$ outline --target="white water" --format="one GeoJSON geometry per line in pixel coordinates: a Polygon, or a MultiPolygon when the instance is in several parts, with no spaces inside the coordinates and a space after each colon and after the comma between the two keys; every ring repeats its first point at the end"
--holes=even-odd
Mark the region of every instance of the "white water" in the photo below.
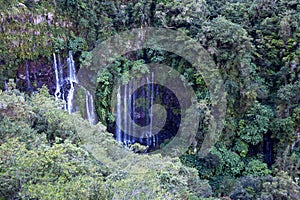
{"type": "MultiPolygon", "coordinates": [[[[130,135],[137,135],[135,134],[130,134],[135,131],[134,120],[128,114],[131,113],[136,114],[135,106],[132,107],[133,110],[127,110],[131,109],[131,105],[136,105],[136,99],[135,95],[133,98],[133,102],[131,102],[131,98],[133,94],[132,88],[135,88],[132,82],[129,84],[127,84],[123,87],[119,87],[117,91],[116,118],[116,139],[117,141],[126,145],[131,144],[137,142],[130,138],[130,135]],[[122,139],[122,131],[125,133],[122,139]]],[[[154,85],[150,83],[154,83],[154,74],[152,71],[151,75],[147,76],[145,81],[147,85],[147,90],[143,92],[144,94],[144,106],[146,106],[149,101],[152,106],[149,108],[150,118],[150,122],[148,130],[142,132],[139,140],[141,144],[146,139],[146,146],[153,146],[157,145],[158,140],[157,133],[153,138],[153,121],[152,123],[153,112],[152,108],[154,99],[154,85]]],[[[141,114],[143,113],[138,113],[141,114]]]]}
{"type": "MultiPolygon", "coordinates": [[[[59,79],[59,83],[61,90],[60,98],[65,101],[65,95],[64,91],[65,92],[63,88],[62,88],[64,83],[63,70],[63,66],[61,62],[61,58],[59,53],[58,55],[58,64],[57,62],[58,71],[59,79]]],[[[64,110],[67,110],[67,106],[65,103],[64,110]]]]}
{"type": "Polygon", "coordinates": [[[62,66],[60,54],[58,54],[58,68],[59,80],[59,84],[62,85],[63,85],[64,80],[63,77],[63,66],[62,66]]]}
{"type": "MultiPolygon", "coordinates": [[[[155,76],[153,71],[151,74],[151,84],[152,82],[151,89],[151,96],[150,94],[151,102],[150,119],[151,117],[150,126],[150,134],[153,135],[153,112],[154,98],[155,93],[154,88],[154,80],[155,76]]],[[[158,142],[158,134],[156,134],[153,136],[152,145],[153,146],[155,146],[159,144],[155,142],[158,142]]]]}
{"type": "Polygon", "coordinates": [[[86,119],[92,124],[96,124],[97,122],[97,117],[95,111],[93,96],[88,90],[85,90],[85,105],[86,115],[86,119]]]}
{"type": "Polygon", "coordinates": [[[75,65],[75,63],[73,59],[72,51],[69,51],[68,54],[69,56],[67,60],[68,64],[69,75],[69,79],[73,82],[77,83],[78,82],[76,74],[75,65]]]}
{"type": "Polygon", "coordinates": [[[59,75],[58,64],[57,66],[56,56],[54,52],[53,55],[54,63],[53,65],[55,73],[56,85],[55,96],[56,100],[60,98],[61,96],[61,85],[59,75]]]}
{"type": "Polygon", "coordinates": [[[69,113],[70,114],[74,111],[73,106],[74,94],[75,90],[74,87],[74,83],[78,83],[77,77],[76,76],[75,63],[73,59],[73,56],[71,51],[69,51],[69,56],[67,60],[68,72],[68,78],[70,86],[69,92],[67,98],[67,110],[69,113]]]}
{"type": "MultiPolygon", "coordinates": [[[[136,96],[137,95],[133,94],[133,98],[131,98],[135,101],[131,102],[130,100],[132,106],[133,105],[135,104],[136,96]]],[[[133,111],[132,109],[133,116],[134,116],[136,112],[135,107],[135,106],[132,107],[133,111]]],[[[136,88],[136,82],[133,82],[131,86],[131,88],[136,88]]],[[[135,132],[136,131],[136,127],[134,126],[132,126],[131,131],[135,132]]],[[[133,121],[134,124],[133,118],[132,120],[131,118],[129,119],[133,121]]]]}
{"type": "MultiPolygon", "coordinates": [[[[53,64],[55,75],[56,86],[55,95],[56,99],[61,99],[67,102],[65,106],[64,109],[69,112],[69,114],[73,113],[75,111],[74,98],[75,89],[74,86],[75,83],[79,83],[76,75],[75,64],[72,53],[71,51],[68,52],[67,65],[68,73],[64,80],[63,67],[63,63],[62,65],[60,54],[57,54],[53,53],[53,64]],[[69,90],[63,85],[66,84],[65,80],[67,81],[70,86],[69,90]],[[65,97],[65,92],[67,95],[66,100],[65,97]]],[[[84,91],[85,93],[85,101],[83,102],[85,107],[85,110],[83,114],[84,118],[88,120],[91,124],[96,124],[98,120],[97,117],[95,110],[94,103],[94,99],[92,94],[87,90],[84,87],[80,86],[84,91]]]]}
{"type": "MultiPolygon", "coordinates": [[[[127,128],[128,119],[127,116],[127,103],[129,99],[126,97],[128,96],[127,92],[128,84],[126,84],[124,90],[124,102],[123,100],[124,106],[124,114],[123,118],[124,130],[126,134],[129,130],[127,128]]],[[[128,144],[130,141],[128,137],[126,136],[128,135],[125,135],[125,139],[124,140],[125,144],[128,144]]]]}
{"type": "MultiPolygon", "coordinates": [[[[67,65],[68,73],[66,77],[64,79],[63,65],[61,61],[61,60],[60,54],[57,54],[57,57],[55,53],[53,53],[53,66],[55,74],[55,84],[56,88],[54,93],[56,100],[59,99],[66,101],[66,103],[63,109],[69,112],[69,115],[75,111],[74,98],[75,94],[74,96],[75,91],[74,84],[77,83],[78,85],[78,80],[76,74],[75,66],[75,62],[71,51],[70,50],[68,56],[67,61],[67,65]],[[70,86],[68,90],[64,85],[67,81],[70,86]],[[67,94],[66,100],[65,98],[65,94],[67,94]]],[[[85,104],[85,110],[83,114],[83,117],[88,120],[91,124],[96,124],[98,121],[98,119],[95,111],[94,98],[93,96],[88,90],[81,86],[78,86],[83,89],[85,93],[85,102],[81,102],[85,104]]]]}
{"type": "Polygon", "coordinates": [[[8,88],[8,86],[6,80],[4,80],[4,90],[5,92],[8,88]]]}
{"type": "MultiPolygon", "coordinates": [[[[150,146],[151,145],[152,131],[152,125],[151,112],[152,110],[150,106],[150,125],[148,130],[143,134],[147,139],[147,146],[150,146]]],[[[147,103],[147,101],[150,101],[151,104],[152,98],[151,87],[150,83],[151,84],[150,78],[148,75],[146,78],[147,89],[146,94],[145,94],[147,98],[145,100],[145,106],[147,103]]]]}
{"type": "Polygon", "coordinates": [[[117,108],[116,123],[117,126],[116,131],[116,139],[118,142],[122,142],[121,137],[121,122],[122,118],[121,111],[121,90],[119,85],[117,93],[117,108]]]}
{"type": "MultiPolygon", "coordinates": [[[[67,94],[65,110],[69,112],[69,115],[75,111],[73,103],[74,99],[74,91],[75,93],[74,83],[79,83],[76,75],[75,64],[71,51],[69,51],[69,55],[67,59],[68,75],[64,80],[63,67],[60,56],[61,55],[53,53],[53,65],[55,77],[55,90],[54,95],[56,100],[61,99],[65,100],[65,92],[68,90],[67,94]],[[64,87],[65,79],[69,81],[70,86],[69,90],[64,87]]],[[[84,89],[85,91],[85,118],[92,124],[96,124],[98,120],[96,115],[93,96],[88,90],[84,89]]],[[[25,74],[26,86],[28,91],[32,89],[30,78],[29,62],[27,60],[25,67],[25,74]]],[[[4,79],[4,92],[8,89],[7,81],[4,79]]]]}

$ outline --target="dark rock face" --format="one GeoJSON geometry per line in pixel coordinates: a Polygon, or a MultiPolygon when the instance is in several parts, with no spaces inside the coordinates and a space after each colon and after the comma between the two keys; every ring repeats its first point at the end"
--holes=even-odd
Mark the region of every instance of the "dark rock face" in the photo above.
{"type": "MultiPolygon", "coordinates": [[[[22,91],[31,92],[35,92],[44,85],[49,89],[49,93],[54,96],[56,88],[56,84],[55,71],[53,65],[53,60],[49,61],[45,58],[41,58],[41,59],[33,61],[28,61],[19,66],[19,67],[16,74],[16,78],[17,88],[21,90],[22,91]]],[[[63,73],[63,74],[67,74],[67,64],[66,59],[61,59],[61,65],[63,73]]],[[[65,92],[69,89],[69,85],[68,81],[65,80],[66,76],[65,78],[64,76],[61,85],[65,92]]]]}
{"type": "Polygon", "coordinates": [[[43,87],[41,86],[46,85],[49,89],[50,94],[53,94],[55,90],[55,79],[53,65],[51,62],[47,62],[46,59],[41,59],[38,61],[28,61],[20,66],[18,69],[16,76],[17,87],[22,91],[31,92],[37,91],[37,89],[43,87]]]}

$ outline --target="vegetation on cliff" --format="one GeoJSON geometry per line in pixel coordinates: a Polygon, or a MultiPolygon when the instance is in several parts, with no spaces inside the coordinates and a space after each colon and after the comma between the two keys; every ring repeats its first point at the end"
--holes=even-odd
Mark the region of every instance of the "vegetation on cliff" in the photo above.
{"type": "Polygon", "coordinates": [[[16,0],[8,1],[0,0],[0,89],[7,89],[0,94],[0,199],[75,199],[196,199],[227,196],[233,199],[299,199],[300,140],[300,0],[262,0],[252,1],[174,0],[91,1],[87,0],[16,0]],[[29,78],[36,91],[40,84],[46,84],[51,91],[51,85],[55,85],[53,77],[53,53],[57,53],[66,59],[68,51],[72,50],[77,67],[90,64],[91,52],[101,42],[119,32],[141,27],[159,27],[182,31],[199,42],[212,57],[221,74],[225,84],[227,94],[227,107],[224,128],[218,142],[207,157],[201,158],[193,152],[193,148],[199,150],[207,130],[207,121],[211,116],[209,111],[210,105],[209,94],[202,76],[185,60],[179,56],[162,50],[145,49],[129,53],[118,58],[105,73],[98,77],[99,86],[96,92],[97,115],[102,122],[95,126],[91,126],[75,114],[70,116],[62,110],[63,102],[54,100],[45,88],[33,95],[24,86],[26,66],[30,68],[29,78]],[[200,121],[195,146],[179,158],[173,159],[156,155],[141,155],[132,153],[142,146],[127,150],[117,144],[102,124],[108,125],[115,120],[111,114],[110,102],[113,80],[128,72],[133,66],[138,70],[143,70],[143,63],[164,63],[179,71],[191,84],[203,109],[199,109],[200,121]],[[98,134],[99,157],[89,154],[87,143],[82,137],[90,134],[98,134]]]}

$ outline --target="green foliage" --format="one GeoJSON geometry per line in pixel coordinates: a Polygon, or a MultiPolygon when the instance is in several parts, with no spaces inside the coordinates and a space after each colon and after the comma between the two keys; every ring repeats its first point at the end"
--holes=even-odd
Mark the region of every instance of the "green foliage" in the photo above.
{"type": "Polygon", "coordinates": [[[266,163],[264,163],[259,160],[252,160],[247,164],[246,169],[244,173],[244,175],[248,176],[252,175],[254,177],[260,177],[265,176],[271,173],[271,172],[268,168],[266,163]]]}
{"type": "Polygon", "coordinates": [[[130,172],[126,168],[121,170],[109,179],[113,181],[111,190],[114,194],[113,198],[120,199],[160,199],[185,198],[191,196],[200,197],[211,196],[211,189],[207,182],[201,181],[197,178],[195,170],[188,170],[188,168],[181,166],[178,161],[174,160],[166,159],[164,163],[162,163],[160,157],[154,156],[151,158],[144,155],[142,159],[132,166],[130,166],[130,172]],[[153,169],[150,172],[149,169],[153,169]],[[183,177],[189,177],[188,179],[183,177]]]}
{"type": "Polygon", "coordinates": [[[273,117],[273,111],[267,106],[261,105],[260,103],[256,102],[254,104],[246,114],[244,119],[240,120],[239,123],[239,131],[237,134],[242,140],[250,144],[255,145],[259,143],[260,142],[262,142],[263,136],[268,131],[270,124],[271,121],[273,117]]]}
{"type": "Polygon", "coordinates": [[[195,34],[195,32],[201,25],[201,23],[205,21],[206,14],[207,14],[205,1],[200,0],[196,2],[188,0],[183,0],[185,1],[169,1],[161,2],[157,4],[155,13],[155,17],[159,26],[165,27],[168,28],[174,28],[174,27],[178,28],[182,28],[186,29],[187,26],[191,34],[195,34]]]}
{"type": "Polygon", "coordinates": [[[70,115],[61,109],[62,103],[50,96],[47,89],[43,87],[38,93],[28,97],[16,90],[10,90],[0,93],[0,107],[1,111],[0,132],[1,139],[0,148],[0,199],[7,199],[19,198],[26,199],[129,199],[135,198],[140,199],[146,198],[155,199],[174,199],[207,197],[212,194],[210,185],[205,181],[201,181],[197,176],[197,171],[182,165],[178,159],[170,158],[159,155],[139,155],[123,148],[117,144],[110,134],[105,132],[105,128],[100,124],[92,126],[76,114],[70,115]],[[88,150],[93,150],[91,154],[88,150]]]}
{"type": "MultiPolygon", "coordinates": [[[[13,1],[0,0],[0,89],[4,88],[4,82],[11,78],[19,79],[16,75],[18,71],[24,70],[24,63],[34,61],[48,71],[53,70],[51,58],[54,52],[64,56],[68,50],[72,50],[75,60],[86,67],[91,64],[92,56],[90,51],[102,41],[118,32],[143,27],[163,27],[181,31],[194,38],[204,47],[213,58],[224,80],[228,97],[226,122],[221,139],[222,146],[216,146],[206,158],[201,159],[194,155],[186,154],[180,159],[185,165],[196,168],[200,178],[208,180],[218,196],[228,194],[236,178],[245,175],[252,175],[257,177],[240,179],[231,195],[232,199],[299,199],[295,183],[299,170],[299,145],[300,115],[299,98],[300,12],[299,1],[274,0],[240,1],[193,1],[189,0],[179,1],[160,0],[152,1],[98,1],[76,0],[36,1],[31,0],[13,1]],[[270,135],[274,147],[275,167],[279,170],[286,171],[293,179],[283,173],[267,179],[258,177],[271,174],[264,163],[257,159],[257,154],[262,153],[265,133],[270,135]]],[[[62,110],[63,102],[50,97],[45,88],[30,96],[22,94],[10,83],[7,91],[0,93],[0,140],[1,156],[5,156],[7,152],[14,152],[18,157],[8,156],[6,165],[1,159],[0,198],[32,198],[59,199],[84,198],[99,199],[121,198],[194,199],[201,198],[202,189],[205,197],[211,194],[210,187],[207,183],[194,179],[195,171],[185,174],[188,178],[181,176],[183,166],[178,162],[169,160],[159,170],[154,166],[142,166],[142,162],[160,163],[163,159],[156,157],[146,158],[138,157],[117,147],[111,135],[105,132],[102,126],[92,128],[75,114],[71,117],[62,110]],[[96,160],[77,154],[83,151],[78,134],[88,135],[102,132],[98,136],[102,139],[99,157],[103,165],[90,164],[96,160]],[[72,172],[70,176],[54,167],[45,172],[38,161],[45,161],[45,153],[57,162],[57,166],[84,171],[82,176],[72,172]],[[148,170],[145,174],[131,174],[131,163],[136,173],[140,168],[148,170]],[[73,155],[78,158],[74,166],[64,158],[73,155]],[[78,160],[89,163],[90,169],[83,169],[78,160]],[[50,152],[59,156],[55,159],[46,153],[50,152]],[[52,177],[58,174],[57,179],[49,180],[47,176],[52,177]],[[121,155],[128,157],[128,161],[121,159],[121,155]],[[88,173],[95,173],[100,177],[95,177],[88,173]],[[30,177],[29,170],[34,171],[30,177]],[[71,154],[65,151],[70,148],[71,154]]],[[[114,122],[111,94],[116,80],[126,84],[138,72],[144,72],[148,70],[144,63],[162,63],[174,68],[191,84],[199,100],[201,118],[196,140],[198,150],[207,130],[207,125],[211,115],[210,108],[209,93],[203,78],[187,61],[172,53],[151,49],[144,49],[121,56],[104,72],[98,78],[98,87],[96,93],[97,114],[104,125],[114,122]]],[[[141,151],[136,145],[132,150],[141,151]]]]}
{"type": "Polygon", "coordinates": [[[69,41],[68,47],[71,51],[72,49],[72,52],[77,52],[86,51],[88,48],[86,41],[85,42],[84,38],[78,37],[73,37],[75,38],[71,38],[69,41]]]}
{"type": "Polygon", "coordinates": [[[238,140],[234,147],[234,150],[238,152],[240,153],[238,154],[242,157],[245,157],[247,154],[249,149],[249,145],[246,143],[240,140],[238,140]]]}
{"type": "Polygon", "coordinates": [[[181,157],[181,161],[186,165],[197,169],[199,174],[200,178],[209,180],[210,184],[214,190],[215,194],[218,194],[224,196],[229,195],[236,181],[236,177],[243,175],[244,176],[249,176],[260,177],[269,175],[272,171],[268,169],[267,165],[259,160],[252,160],[248,163],[243,159],[239,158],[239,156],[233,152],[226,150],[224,146],[216,149],[212,149],[211,153],[207,157],[203,158],[199,158],[194,155],[189,155],[187,154],[181,157]]]}
{"type": "Polygon", "coordinates": [[[97,113],[99,117],[101,122],[105,124],[113,122],[114,120],[113,111],[116,109],[111,107],[112,103],[111,97],[117,83],[122,85],[128,83],[132,78],[138,74],[144,74],[149,71],[143,60],[132,61],[123,56],[121,56],[117,58],[116,57],[114,62],[100,74],[97,81],[98,85],[96,93],[96,105],[97,113]]]}
{"type": "Polygon", "coordinates": [[[44,133],[47,135],[47,139],[52,143],[56,137],[63,139],[69,138],[76,141],[76,131],[73,120],[69,118],[68,114],[62,110],[64,103],[61,101],[54,101],[53,97],[50,96],[46,87],[43,87],[40,92],[32,96],[31,101],[33,110],[35,114],[32,120],[33,127],[40,133],[44,133]]]}
{"type": "Polygon", "coordinates": [[[222,146],[218,148],[213,148],[211,151],[212,154],[218,156],[219,160],[220,158],[220,163],[217,167],[216,172],[219,176],[221,174],[224,175],[230,175],[234,176],[238,174],[242,171],[244,167],[244,163],[240,161],[240,156],[233,152],[227,149],[223,146],[222,146]]]}
{"type": "Polygon", "coordinates": [[[275,170],[283,171],[287,172],[289,176],[290,176],[294,179],[293,180],[297,182],[299,178],[300,174],[300,170],[299,172],[300,166],[300,156],[299,152],[300,148],[298,144],[298,147],[293,147],[293,149],[291,149],[290,145],[288,145],[285,151],[277,156],[276,162],[274,166],[277,169],[275,170]]]}
{"type": "Polygon", "coordinates": [[[233,190],[230,195],[230,198],[235,200],[236,199],[299,199],[300,195],[299,191],[299,186],[288,176],[286,172],[280,172],[274,177],[269,176],[260,178],[260,177],[255,178],[251,177],[245,177],[240,179],[235,185],[233,190]]]}
{"type": "Polygon", "coordinates": [[[294,140],[295,135],[292,135],[294,128],[294,124],[290,117],[287,118],[277,119],[274,123],[272,127],[272,130],[276,133],[276,137],[280,140],[280,143],[291,144],[292,140],[293,142],[294,140]]]}
{"type": "Polygon", "coordinates": [[[31,149],[26,148],[26,143],[22,142],[18,142],[18,138],[11,139],[0,146],[0,153],[2,162],[0,162],[1,168],[0,179],[1,183],[0,196],[6,199],[21,197],[22,198],[35,198],[52,199],[57,198],[61,199],[88,198],[95,196],[100,199],[106,199],[106,194],[99,166],[92,159],[86,151],[67,142],[63,144],[56,144],[51,147],[45,144],[45,138],[36,138],[35,143],[31,143],[31,149]]]}

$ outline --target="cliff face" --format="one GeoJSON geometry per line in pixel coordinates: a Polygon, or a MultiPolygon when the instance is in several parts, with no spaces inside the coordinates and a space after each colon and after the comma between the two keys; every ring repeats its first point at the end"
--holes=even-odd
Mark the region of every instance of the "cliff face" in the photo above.
{"type": "Polygon", "coordinates": [[[4,81],[10,78],[15,78],[18,84],[18,87],[23,90],[34,90],[44,84],[48,86],[51,91],[52,89],[53,75],[53,64],[51,58],[52,53],[56,50],[58,51],[58,45],[56,41],[58,34],[62,44],[66,43],[69,31],[71,30],[72,24],[68,19],[57,14],[55,10],[56,5],[51,2],[35,1],[26,1],[25,3],[21,3],[18,1],[14,1],[10,2],[2,2],[2,7],[0,10],[0,53],[0,88],[4,87],[4,81]],[[31,88],[28,86],[30,80],[31,88]]]}
{"type": "MultiPolygon", "coordinates": [[[[18,66],[15,77],[16,79],[17,86],[20,90],[30,92],[35,92],[44,85],[48,88],[51,95],[55,95],[56,85],[56,81],[54,65],[54,60],[52,56],[52,60],[47,60],[46,58],[42,58],[33,61],[31,60],[26,61],[18,66]]],[[[68,85],[67,80],[67,75],[68,71],[67,66],[67,58],[61,58],[60,54],[57,54],[59,58],[59,63],[62,73],[62,79],[60,84],[63,89],[67,89],[68,85]]]]}
{"type": "Polygon", "coordinates": [[[16,77],[17,87],[24,91],[26,91],[30,92],[35,91],[42,86],[45,85],[51,90],[51,88],[53,85],[53,72],[52,68],[50,68],[49,64],[41,59],[42,60],[36,61],[28,61],[23,64],[19,65],[19,66],[16,73],[16,77]]]}
{"type": "Polygon", "coordinates": [[[116,11],[114,6],[114,2],[88,1],[49,1],[27,0],[15,0],[9,1],[0,0],[0,89],[5,88],[5,82],[12,78],[16,79],[22,89],[24,87],[22,80],[26,80],[26,62],[29,69],[29,80],[35,82],[34,89],[43,84],[47,85],[52,90],[51,84],[53,77],[48,77],[53,69],[53,53],[60,54],[63,59],[68,57],[68,51],[72,50],[76,64],[80,60],[84,60],[83,54],[95,47],[97,40],[101,40],[111,35],[115,31],[115,26],[113,18],[116,18],[116,11]]]}

